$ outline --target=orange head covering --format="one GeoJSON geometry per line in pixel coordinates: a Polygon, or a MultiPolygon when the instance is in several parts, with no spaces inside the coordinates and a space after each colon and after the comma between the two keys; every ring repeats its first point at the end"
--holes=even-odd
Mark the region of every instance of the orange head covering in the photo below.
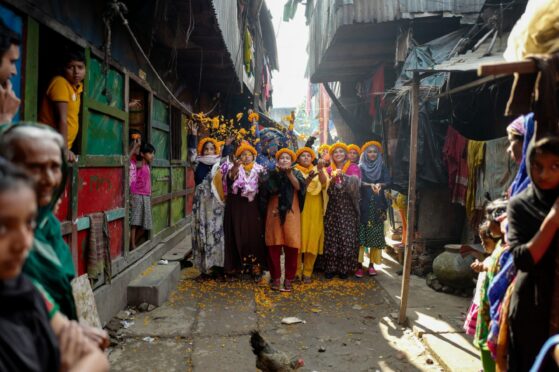
{"type": "Polygon", "coordinates": [[[283,148],[279,150],[278,150],[275,155],[276,160],[278,160],[281,155],[285,153],[289,154],[293,162],[295,161],[297,157],[295,153],[291,149],[287,148],[283,148]]]}
{"type": "Polygon", "coordinates": [[[329,151],[330,146],[327,144],[324,144],[320,145],[317,151],[320,155],[325,150],[329,151]]]}
{"type": "Polygon", "coordinates": [[[348,150],[354,150],[360,155],[361,155],[361,151],[362,152],[360,147],[355,144],[350,144],[346,147],[348,147],[348,150]]]}
{"type": "Polygon", "coordinates": [[[377,147],[380,153],[383,153],[383,148],[381,143],[377,141],[367,141],[361,148],[361,152],[365,152],[368,147],[373,146],[377,147]]]}
{"type": "Polygon", "coordinates": [[[329,154],[331,157],[333,153],[336,149],[340,148],[343,149],[346,153],[349,151],[348,147],[345,143],[339,142],[330,146],[329,150],[329,154]]]}
{"type": "Polygon", "coordinates": [[[236,157],[240,157],[243,152],[248,151],[252,153],[255,158],[257,156],[257,152],[255,148],[247,142],[243,142],[236,150],[235,155],[236,157]]]}
{"type": "Polygon", "coordinates": [[[206,143],[210,142],[214,144],[216,154],[220,154],[221,152],[221,148],[220,144],[216,139],[208,137],[206,137],[199,142],[197,149],[198,155],[203,155],[203,150],[206,143]]]}
{"type": "Polygon", "coordinates": [[[311,162],[315,162],[314,161],[316,158],[316,154],[312,148],[307,147],[303,147],[299,149],[298,150],[295,155],[296,155],[296,160],[299,158],[302,153],[307,152],[311,155],[311,162]]]}

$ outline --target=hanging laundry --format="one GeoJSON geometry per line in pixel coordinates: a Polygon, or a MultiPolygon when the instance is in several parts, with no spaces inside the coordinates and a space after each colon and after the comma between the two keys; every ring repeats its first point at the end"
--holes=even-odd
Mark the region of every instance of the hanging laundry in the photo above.
{"type": "Polygon", "coordinates": [[[253,66],[252,68],[253,61],[253,57],[254,53],[253,48],[253,42],[252,37],[247,27],[246,29],[245,27],[244,40],[244,48],[243,52],[245,69],[246,73],[250,76],[252,75],[253,71],[253,66]]]}
{"type": "Polygon", "coordinates": [[[510,156],[506,156],[506,150],[510,144],[507,137],[492,140],[485,142],[485,149],[484,164],[480,171],[479,183],[479,187],[476,191],[476,209],[482,209],[485,205],[487,198],[494,200],[502,196],[505,191],[509,188],[517,171],[517,165],[511,160],[510,156]]]}
{"type": "Polygon", "coordinates": [[[443,149],[443,156],[448,172],[448,182],[451,198],[451,202],[465,206],[466,202],[466,196],[468,184],[468,174],[467,151],[468,140],[453,128],[448,126],[445,142],[443,149]]]}
{"type": "Polygon", "coordinates": [[[466,210],[468,218],[471,219],[476,208],[476,188],[478,184],[479,173],[483,163],[485,148],[485,142],[479,141],[469,140],[467,148],[468,181],[468,183],[466,198],[466,210]]]}
{"type": "Polygon", "coordinates": [[[105,274],[105,278],[109,284],[110,283],[112,274],[111,269],[110,243],[111,239],[109,234],[107,216],[103,213],[94,213],[89,215],[91,229],[90,227],[89,244],[87,252],[87,272],[90,280],[94,281],[99,279],[101,274],[105,274]]]}

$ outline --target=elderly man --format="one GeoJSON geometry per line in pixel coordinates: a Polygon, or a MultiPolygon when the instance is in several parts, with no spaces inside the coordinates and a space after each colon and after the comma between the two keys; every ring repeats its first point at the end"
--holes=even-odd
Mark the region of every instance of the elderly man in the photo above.
{"type": "MultiPolygon", "coordinates": [[[[35,283],[47,299],[51,300],[59,311],[69,319],[76,320],[77,316],[75,301],[72,292],[71,281],[75,276],[75,270],[70,249],[63,239],[59,222],[53,212],[56,204],[64,190],[64,176],[66,169],[63,155],[64,143],[63,137],[52,129],[43,125],[22,123],[15,125],[6,125],[0,128],[0,155],[23,168],[34,179],[38,201],[39,211],[36,223],[35,238],[33,248],[30,252],[23,269],[23,273],[35,283]]],[[[105,334],[86,327],[86,334],[100,345],[106,344],[107,339],[105,334]]]]}

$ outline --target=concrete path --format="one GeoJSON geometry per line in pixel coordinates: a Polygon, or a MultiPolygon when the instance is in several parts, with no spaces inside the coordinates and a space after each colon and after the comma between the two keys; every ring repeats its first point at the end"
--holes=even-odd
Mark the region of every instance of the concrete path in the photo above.
{"type": "Polygon", "coordinates": [[[255,358],[249,346],[249,332],[256,328],[275,347],[291,355],[303,357],[305,363],[304,371],[440,371],[438,364],[411,330],[398,326],[394,317],[398,306],[373,278],[328,281],[320,279],[308,285],[297,284],[292,293],[273,292],[247,281],[231,283],[212,281],[199,282],[192,279],[198,274],[192,268],[181,271],[182,278],[178,287],[164,305],[150,312],[133,314],[126,319],[128,328],[119,330],[120,343],[110,351],[112,371],[255,371],[255,358]],[[306,322],[292,325],[281,325],[284,317],[298,317],[306,322]]]}
{"type": "MultiPolygon", "coordinates": [[[[482,368],[478,351],[472,344],[472,337],[466,335],[462,327],[466,313],[470,305],[471,299],[437,292],[426,285],[425,279],[412,275],[410,281],[410,286],[407,312],[409,324],[417,336],[421,337],[424,343],[444,368],[450,371],[478,371],[482,368]]],[[[392,299],[399,304],[400,298],[402,277],[397,275],[396,271],[401,268],[397,261],[385,254],[383,258],[383,264],[376,279],[381,286],[388,292],[392,299]]]]}

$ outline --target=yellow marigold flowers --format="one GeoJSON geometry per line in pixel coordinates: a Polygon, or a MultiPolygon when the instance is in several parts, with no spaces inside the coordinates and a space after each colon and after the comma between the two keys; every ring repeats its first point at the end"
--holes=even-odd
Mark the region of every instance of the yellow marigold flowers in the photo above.
{"type": "Polygon", "coordinates": [[[255,112],[251,112],[253,113],[249,114],[248,118],[251,123],[255,121],[259,121],[259,114],[255,112]]]}
{"type": "Polygon", "coordinates": [[[239,121],[241,120],[244,115],[243,113],[237,113],[236,116],[236,120],[239,121]]]}

